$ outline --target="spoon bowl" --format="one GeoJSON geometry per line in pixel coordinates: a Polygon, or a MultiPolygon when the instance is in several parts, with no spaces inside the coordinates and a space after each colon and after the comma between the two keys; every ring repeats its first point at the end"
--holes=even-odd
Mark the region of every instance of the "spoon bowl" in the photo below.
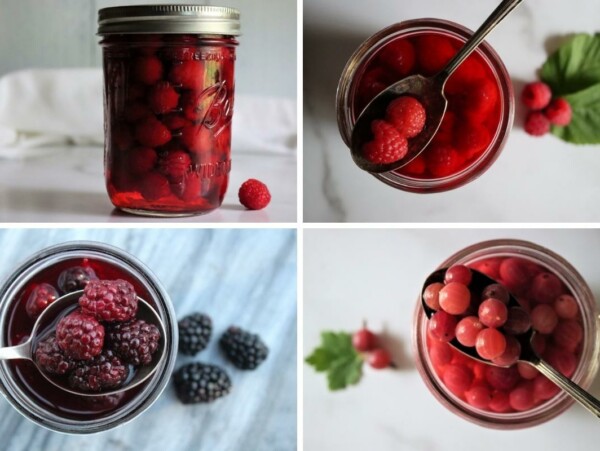
{"type": "Polygon", "coordinates": [[[46,307],[37,319],[34,325],[29,340],[19,345],[8,347],[0,348],[0,360],[23,359],[32,361],[43,377],[56,387],[64,391],[78,396],[93,397],[105,396],[120,393],[135,387],[146,381],[155,371],[165,358],[165,329],[162,321],[154,308],[143,299],[138,296],[138,311],[137,318],[145,321],[158,327],[161,335],[157,349],[150,364],[138,367],[122,387],[102,392],[85,392],[76,390],[70,387],[63,381],[64,377],[47,374],[44,370],[37,365],[34,356],[38,344],[47,334],[42,336],[44,329],[65,312],[69,311],[78,304],[79,299],[83,293],[83,289],[62,296],[46,307]]]}

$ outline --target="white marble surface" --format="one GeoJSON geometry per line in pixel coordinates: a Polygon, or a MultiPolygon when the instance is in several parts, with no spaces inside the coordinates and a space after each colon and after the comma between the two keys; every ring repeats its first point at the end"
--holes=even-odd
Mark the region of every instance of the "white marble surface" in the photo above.
{"type": "Polygon", "coordinates": [[[0,229],[0,282],[20,262],[35,252],[48,246],[72,240],[93,240],[112,244],[129,252],[145,263],[164,285],[172,300],[178,318],[197,310],[209,314],[213,320],[213,335],[209,346],[195,357],[179,357],[175,368],[191,361],[201,361],[222,366],[229,374],[233,383],[233,390],[228,396],[209,405],[183,406],[177,400],[171,383],[152,407],[127,425],[105,432],[89,436],[71,436],[48,431],[25,419],[0,395],[0,450],[6,451],[294,451],[297,443],[296,420],[297,377],[296,340],[296,234],[293,230],[273,230],[123,229],[0,229]],[[220,352],[217,342],[219,336],[232,323],[260,334],[271,350],[267,359],[257,370],[244,372],[234,368],[220,352]]]}
{"type": "MultiPolygon", "coordinates": [[[[515,451],[575,449],[579,451],[596,450],[598,446],[598,419],[576,404],[559,417],[543,425],[520,431],[497,431],[479,427],[456,416],[439,404],[425,386],[413,363],[411,336],[413,310],[423,277],[450,254],[470,244],[489,239],[518,238],[536,242],[562,255],[578,269],[596,295],[600,295],[599,254],[588,251],[600,248],[600,230],[410,230],[308,230],[304,231],[304,356],[308,355],[319,343],[321,330],[356,330],[365,318],[373,330],[383,333],[383,338],[400,367],[396,370],[377,371],[366,368],[360,385],[333,394],[327,390],[325,377],[305,364],[303,372],[304,400],[304,451],[344,450],[349,451],[375,450],[380,451],[505,451],[509,449],[515,451]]],[[[600,377],[596,377],[591,392],[600,397],[600,377]]]]}
{"type": "MultiPolygon", "coordinates": [[[[296,155],[253,152],[237,153],[233,150],[233,160],[229,187],[222,207],[206,215],[172,219],[145,218],[122,213],[113,207],[106,192],[103,173],[103,151],[101,147],[65,147],[61,148],[39,148],[37,156],[24,159],[0,159],[0,222],[92,222],[96,223],[111,222],[144,223],[153,222],[214,223],[238,223],[295,222],[297,213],[296,188],[296,155]],[[266,209],[258,211],[249,211],[240,205],[237,194],[240,185],[249,178],[258,178],[268,185],[273,199],[266,209]]],[[[9,150],[14,154],[18,149],[9,150]]]]}
{"type": "MultiPolygon", "coordinates": [[[[527,136],[522,129],[523,111],[518,107],[514,129],[502,154],[490,170],[475,182],[451,192],[427,195],[410,194],[390,188],[356,167],[338,133],[335,115],[335,92],[339,76],[349,56],[364,39],[387,25],[407,19],[433,17],[451,20],[476,29],[500,1],[496,0],[433,0],[405,1],[371,0],[367,8],[363,2],[304,0],[304,95],[304,201],[305,221],[313,222],[600,222],[600,210],[589,206],[600,204],[600,184],[597,176],[600,169],[600,146],[592,146],[577,148],[550,136],[538,139],[527,136]]],[[[599,30],[600,4],[597,0],[527,0],[491,34],[488,40],[501,56],[519,93],[524,81],[531,81],[549,52],[555,49],[566,35],[577,32],[593,32],[599,30]]]]}

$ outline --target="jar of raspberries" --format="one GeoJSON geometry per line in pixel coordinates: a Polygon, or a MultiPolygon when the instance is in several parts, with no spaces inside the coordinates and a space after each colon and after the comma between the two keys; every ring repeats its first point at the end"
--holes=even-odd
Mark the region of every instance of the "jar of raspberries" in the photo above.
{"type": "Polygon", "coordinates": [[[177,324],[170,299],[158,280],[143,263],[122,250],[98,242],[69,242],[42,250],[29,258],[12,272],[0,288],[0,347],[15,346],[32,339],[31,359],[3,360],[0,364],[0,391],[14,408],[31,421],[52,430],[68,433],[84,434],[104,431],[124,424],[138,416],[154,403],[167,385],[175,363],[178,341],[177,324]],[[69,293],[77,294],[78,300],[47,321],[45,314],[36,333],[32,334],[34,324],[46,308],[62,296],[69,293]],[[143,374],[149,364],[156,367],[148,379],[135,383],[137,372],[143,374]],[[139,299],[143,299],[156,314],[151,320],[139,306],[139,299]]]}
{"type": "Polygon", "coordinates": [[[454,254],[441,264],[440,268],[451,268],[446,272],[445,281],[427,286],[422,297],[427,305],[436,307],[437,313],[428,318],[419,299],[414,314],[413,341],[417,367],[428,388],[443,405],[460,417],[489,428],[510,429],[530,427],[547,421],[564,412],[574,401],[532,366],[516,361],[520,352],[519,343],[514,337],[531,329],[535,331],[532,344],[537,353],[556,369],[585,389],[589,388],[598,370],[600,351],[600,317],[592,292],[577,270],[562,257],[549,250],[530,242],[514,240],[492,240],[473,245],[454,254]],[[498,283],[476,291],[468,287],[464,293],[470,300],[466,310],[459,306],[465,284],[460,281],[470,279],[468,268],[481,272],[498,283]],[[471,347],[483,360],[476,360],[460,352],[448,343],[455,338],[463,346],[471,347]],[[516,297],[520,306],[506,306],[509,293],[516,297]],[[487,359],[500,366],[484,363],[487,359]]]}
{"type": "Polygon", "coordinates": [[[119,209],[135,214],[159,216],[181,216],[207,213],[221,205],[227,188],[230,169],[231,126],[234,100],[234,68],[236,40],[240,26],[238,10],[225,7],[189,5],[148,5],[105,8],[99,11],[99,33],[103,50],[105,121],[105,173],[107,190],[112,203],[119,209]]]}
{"type": "MultiPolygon", "coordinates": [[[[373,175],[383,182],[397,189],[418,193],[429,193],[451,190],[474,180],[486,171],[498,157],[505,143],[512,125],[514,113],[514,98],[511,80],[501,59],[488,43],[484,42],[456,70],[445,85],[444,93],[448,101],[448,106],[441,125],[433,140],[418,157],[399,169],[373,175]]],[[[397,81],[414,74],[432,76],[441,71],[472,34],[471,30],[450,21],[431,19],[416,19],[395,24],[378,32],[369,38],[353,53],[342,73],[337,90],[337,122],[343,141],[350,148],[353,129],[357,119],[363,110],[375,96],[397,81]]],[[[388,106],[385,117],[371,123],[370,137],[365,137],[364,156],[369,162],[379,164],[394,163],[406,153],[407,143],[426,126],[427,116],[419,99],[404,96],[388,106]]]]}

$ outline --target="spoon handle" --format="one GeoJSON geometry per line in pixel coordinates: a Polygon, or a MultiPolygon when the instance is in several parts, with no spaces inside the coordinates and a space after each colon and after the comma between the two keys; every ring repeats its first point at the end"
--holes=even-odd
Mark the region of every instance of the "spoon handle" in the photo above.
{"type": "Polygon", "coordinates": [[[28,341],[19,345],[7,347],[0,347],[0,360],[22,359],[26,359],[31,360],[31,343],[32,342],[28,341]]]}
{"type": "Polygon", "coordinates": [[[450,76],[459,66],[479,45],[492,30],[515,8],[523,1],[521,0],[504,0],[465,44],[461,49],[440,73],[436,76],[445,82],[450,76]]]}
{"type": "Polygon", "coordinates": [[[540,359],[538,362],[530,362],[541,373],[553,382],[559,387],[566,392],[588,410],[600,418],[600,401],[568,378],[564,376],[549,364],[540,359]]]}

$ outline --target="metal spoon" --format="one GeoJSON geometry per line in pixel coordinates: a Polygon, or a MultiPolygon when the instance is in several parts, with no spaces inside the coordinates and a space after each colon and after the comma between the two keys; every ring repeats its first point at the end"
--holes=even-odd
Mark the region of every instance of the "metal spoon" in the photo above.
{"type": "MultiPolygon", "coordinates": [[[[514,337],[520,342],[521,352],[518,362],[529,364],[534,367],[588,410],[600,418],[600,401],[594,397],[571,380],[563,375],[539,356],[532,345],[536,332],[530,327],[528,331],[514,337]]],[[[423,296],[425,289],[429,284],[437,282],[443,283],[447,267],[435,271],[427,278],[421,292],[421,301],[425,314],[429,319],[436,312],[425,303],[423,296]]],[[[500,366],[481,358],[477,353],[475,348],[463,346],[455,337],[449,344],[458,351],[471,358],[489,365],[500,366]]],[[[480,287],[482,292],[487,285],[499,283],[480,272],[471,269],[472,277],[470,287],[480,287]]],[[[508,307],[521,307],[516,298],[510,293],[508,307]]]]}
{"type": "Polygon", "coordinates": [[[431,77],[425,77],[421,75],[413,75],[405,78],[393,84],[379,94],[363,109],[354,126],[351,138],[351,152],[354,162],[363,170],[374,173],[382,173],[398,169],[408,164],[422,152],[431,141],[440,126],[447,107],[447,100],[444,94],[444,87],[448,79],[460,65],[479,45],[484,39],[522,0],[504,0],[473,35],[442,71],[431,77]],[[381,164],[372,163],[363,157],[363,145],[372,138],[371,125],[373,120],[384,118],[387,107],[395,98],[406,95],[417,98],[423,105],[427,114],[427,118],[425,126],[421,133],[408,141],[408,151],[404,157],[397,161],[391,163],[381,164]]]}
{"type": "Polygon", "coordinates": [[[44,309],[34,324],[30,337],[26,342],[15,346],[0,348],[0,360],[24,359],[32,361],[46,380],[62,390],[75,395],[88,397],[112,395],[128,390],[139,385],[148,379],[154,372],[165,356],[165,344],[164,339],[166,335],[164,325],[156,311],[144,300],[138,296],[138,318],[155,325],[159,328],[161,335],[158,348],[153,356],[151,363],[137,368],[134,376],[121,387],[113,390],[100,392],[86,392],[75,390],[60,381],[61,376],[57,376],[48,374],[40,368],[34,358],[35,350],[38,342],[45,337],[40,336],[42,326],[47,326],[63,312],[76,304],[83,293],[82,290],[67,294],[57,299],[44,309]]]}

